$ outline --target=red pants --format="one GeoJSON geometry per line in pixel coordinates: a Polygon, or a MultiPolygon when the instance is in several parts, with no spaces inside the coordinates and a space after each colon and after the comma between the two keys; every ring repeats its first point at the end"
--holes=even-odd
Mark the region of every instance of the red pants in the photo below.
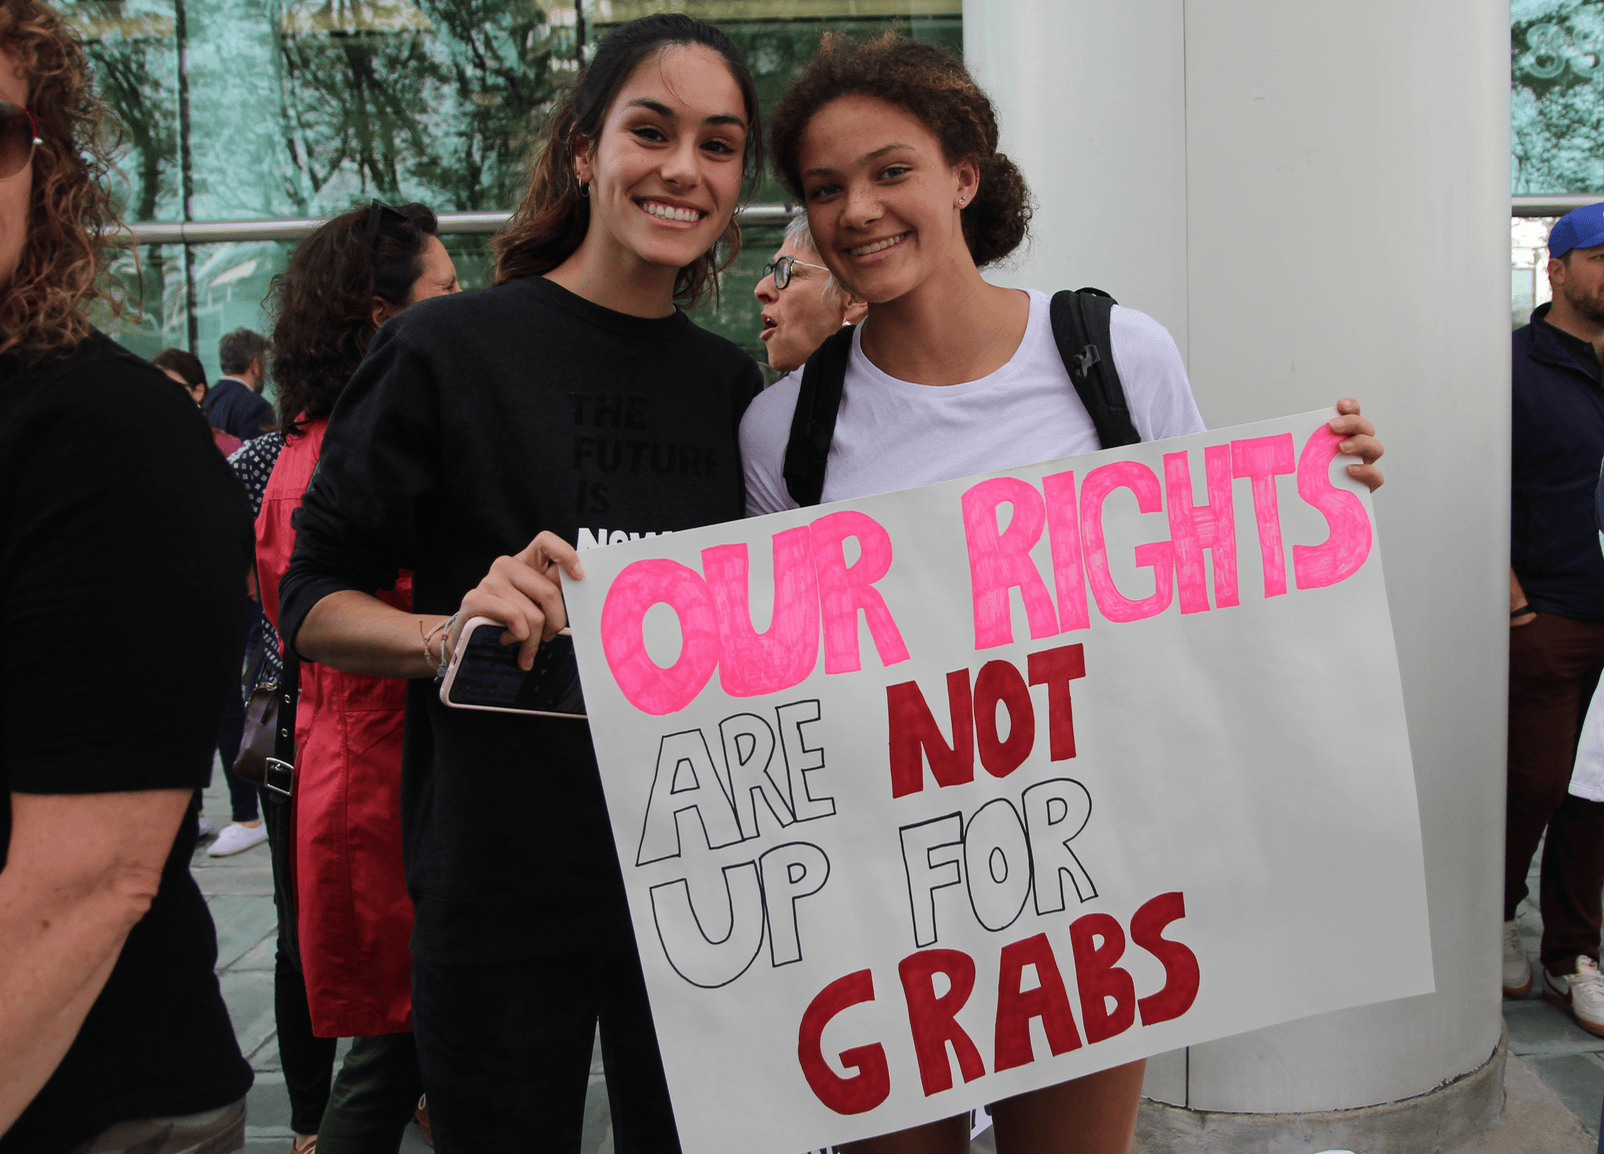
{"type": "Polygon", "coordinates": [[[1539,613],[1531,624],[1510,630],[1505,889],[1504,918],[1512,920],[1518,903],[1527,896],[1526,873],[1546,824],[1548,832],[1542,860],[1539,905],[1543,926],[1541,963],[1555,972],[1569,972],[1577,955],[1599,956],[1604,880],[1604,805],[1568,794],[1579,730],[1604,665],[1604,624],[1539,613]]]}

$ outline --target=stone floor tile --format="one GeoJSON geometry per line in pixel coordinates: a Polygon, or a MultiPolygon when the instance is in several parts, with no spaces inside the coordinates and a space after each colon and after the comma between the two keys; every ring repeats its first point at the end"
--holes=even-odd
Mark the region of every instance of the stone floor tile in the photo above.
{"type": "Polygon", "coordinates": [[[1577,1117],[1591,1137],[1598,1137],[1601,1104],[1604,1100],[1604,1062],[1594,1053],[1522,1057],[1522,1059],[1577,1117]]]}
{"type": "Polygon", "coordinates": [[[266,970],[270,971],[274,969],[277,946],[277,937],[276,928],[227,968],[234,971],[266,970]]]}
{"type": "Polygon", "coordinates": [[[614,1147],[606,1089],[605,1079],[598,1075],[592,1075],[587,1088],[581,1144],[581,1154],[613,1154],[614,1147]]]}
{"type": "Polygon", "coordinates": [[[259,943],[276,933],[277,914],[271,897],[231,895],[209,897],[208,902],[216,929],[218,945],[217,967],[221,970],[231,966],[259,943]]]}
{"type": "Polygon", "coordinates": [[[1504,1019],[1510,1035],[1510,1050],[1519,1055],[1576,1053],[1604,1051],[1604,1040],[1581,1029],[1566,1011],[1538,997],[1505,1000],[1504,1019]]]}
{"type": "Polygon", "coordinates": [[[246,1057],[255,1071],[281,1073],[282,1067],[277,1038],[276,1033],[262,1042],[253,1053],[245,1053],[246,1057]]]}
{"type": "Polygon", "coordinates": [[[253,1054],[275,1031],[273,1000],[273,977],[271,972],[248,971],[239,973],[227,972],[219,974],[218,978],[242,1053],[253,1054]]]}
{"type": "Polygon", "coordinates": [[[292,1132],[290,1103],[282,1074],[258,1073],[247,1099],[247,1125],[249,1129],[258,1133],[282,1134],[288,1137],[292,1132]]]}

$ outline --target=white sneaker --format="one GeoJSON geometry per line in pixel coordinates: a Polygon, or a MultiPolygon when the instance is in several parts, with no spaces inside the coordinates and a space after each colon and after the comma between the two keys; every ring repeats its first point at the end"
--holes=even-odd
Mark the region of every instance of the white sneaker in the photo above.
{"type": "Polygon", "coordinates": [[[210,820],[203,815],[198,816],[197,831],[198,837],[203,838],[212,833],[214,828],[210,820]]]}
{"type": "Polygon", "coordinates": [[[1544,968],[1544,997],[1550,1002],[1569,1009],[1579,1025],[1585,1030],[1595,1035],[1604,1036],[1604,980],[1595,961],[1583,954],[1576,959],[1574,974],[1556,975],[1544,968]]]}
{"type": "Polygon", "coordinates": [[[249,827],[236,823],[231,823],[223,829],[217,838],[207,850],[208,855],[214,857],[228,856],[242,852],[264,842],[268,836],[264,825],[249,827]]]}
{"type": "Polygon", "coordinates": [[[1502,992],[1505,997],[1519,997],[1528,994],[1532,985],[1532,971],[1515,920],[1503,922],[1502,975],[1502,992]]]}

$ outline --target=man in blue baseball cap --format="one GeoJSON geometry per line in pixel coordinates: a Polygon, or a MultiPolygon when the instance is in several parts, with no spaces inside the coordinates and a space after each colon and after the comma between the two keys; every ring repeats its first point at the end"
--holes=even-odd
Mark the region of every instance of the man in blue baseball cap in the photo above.
{"type": "Polygon", "coordinates": [[[1543,924],[1541,960],[1543,996],[1570,1009],[1581,1027],[1604,1036],[1604,982],[1598,967],[1604,881],[1604,804],[1568,794],[1580,722],[1604,665],[1604,565],[1593,498],[1604,453],[1604,202],[1569,212],[1550,231],[1548,271],[1553,300],[1533,311],[1530,323],[1513,333],[1512,396],[1512,493],[1507,810],[1504,912],[1503,989],[1507,997],[1527,994],[1534,980],[1515,920],[1532,857],[1547,827],[1538,905],[1543,924]]]}

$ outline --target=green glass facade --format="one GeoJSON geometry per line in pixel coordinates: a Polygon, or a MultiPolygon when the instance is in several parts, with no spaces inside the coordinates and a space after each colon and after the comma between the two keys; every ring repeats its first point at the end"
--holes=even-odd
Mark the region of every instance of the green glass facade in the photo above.
{"type": "MultiPolygon", "coordinates": [[[[765,112],[828,30],[866,35],[889,27],[962,51],[961,0],[585,0],[571,8],[521,0],[59,0],[87,41],[100,89],[121,130],[117,193],[127,221],[240,221],[327,216],[375,196],[392,202],[421,201],[441,212],[507,210],[517,202],[527,164],[556,91],[610,26],[655,11],[683,11],[723,27],[748,54],[765,112]]],[[[294,242],[252,241],[205,244],[146,244],[124,254],[116,264],[131,306],[118,338],[147,357],[168,345],[191,348],[215,374],[217,338],[239,325],[267,331],[261,301],[294,242]]],[[[779,239],[778,228],[747,228],[742,255],[722,280],[720,302],[699,312],[698,321],[761,354],[753,286],[779,239]]],[[[487,283],[488,234],[446,236],[465,288],[487,283]]],[[[786,194],[766,177],[753,201],[781,204],[786,194]]]]}

